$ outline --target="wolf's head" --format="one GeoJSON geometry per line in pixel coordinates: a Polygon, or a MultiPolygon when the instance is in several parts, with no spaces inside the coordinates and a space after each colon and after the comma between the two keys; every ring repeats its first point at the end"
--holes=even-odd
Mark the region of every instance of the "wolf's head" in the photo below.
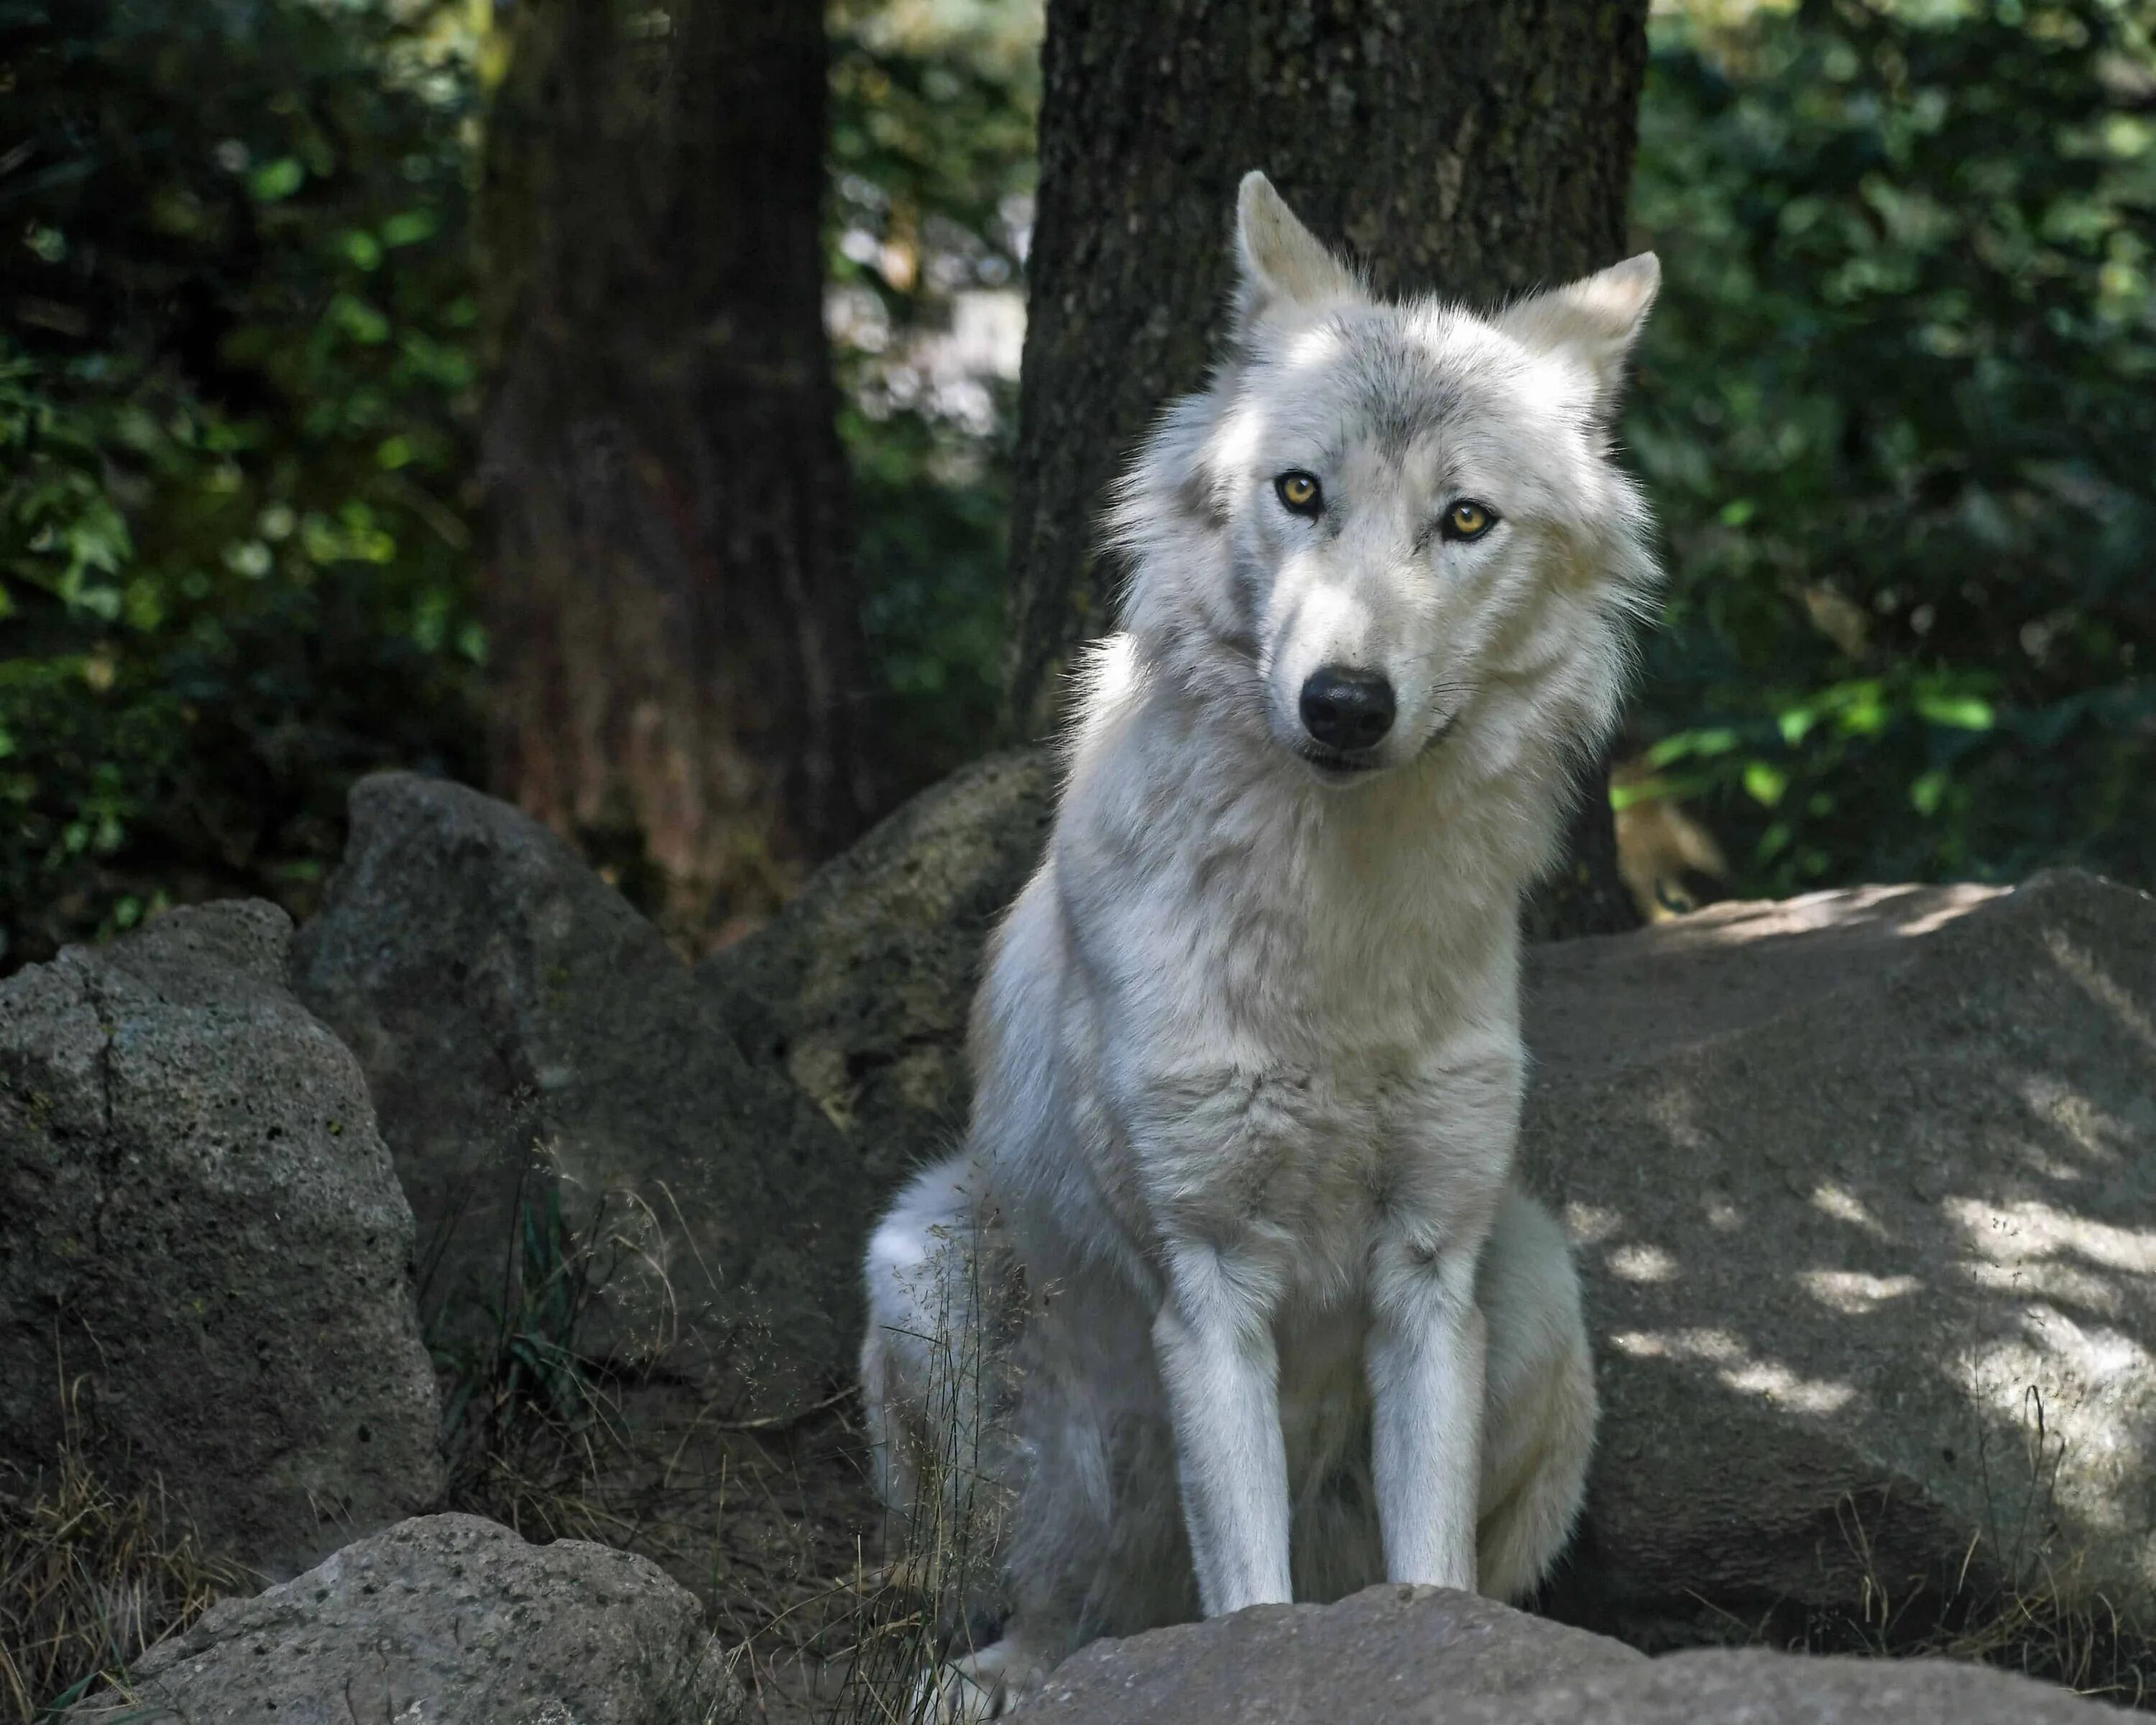
{"type": "Polygon", "coordinates": [[[1609,459],[1609,430],[1626,357],[1658,287],[1657,260],[1647,254],[1485,316],[1435,300],[1380,303],[1301,223],[1261,173],[1240,186],[1236,243],[1239,284],[1228,351],[1209,388],[1170,408],[1122,483],[1111,531],[1132,565],[1122,622],[1146,653],[1331,783],[1346,784],[1475,739],[1493,771],[1533,748],[1593,747],[1613,721],[1628,657],[1628,618],[1650,598],[1657,581],[1644,501],[1609,459]]]}

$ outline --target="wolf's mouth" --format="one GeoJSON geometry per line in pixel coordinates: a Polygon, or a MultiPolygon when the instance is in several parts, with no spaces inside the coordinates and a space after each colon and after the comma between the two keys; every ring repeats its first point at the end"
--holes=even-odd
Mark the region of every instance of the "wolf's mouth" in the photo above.
{"type": "Polygon", "coordinates": [[[1348,783],[1367,773],[1378,770],[1383,763],[1377,759],[1354,756],[1313,747],[1306,746],[1296,750],[1299,757],[1310,766],[1323,782],[1337,784],[1348,783]]]}

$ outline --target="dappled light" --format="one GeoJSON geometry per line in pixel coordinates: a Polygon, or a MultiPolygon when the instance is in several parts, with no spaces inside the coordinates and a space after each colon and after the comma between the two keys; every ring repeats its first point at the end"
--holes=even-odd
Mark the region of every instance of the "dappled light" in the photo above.
{"type": "Polygon", "coordinates": [[[1364,1725],[1412,1709],[1660,1725],[1595,1685],[1772,1713],[1781,1668],[1820,1717],[1981,1680],[1942,1717],[2052,1717],[2071,1689],[2156,1706],[2156,0],[6,0],[0,24],[0,1725],[85,1719],[163,1661],[174,1717],[341,1693],[355,1718],[432,1718],[459,1685],[588,1665],[528,1712],[716,1725],[978,1725],[1098,1637],[1124,1641],[1120,1717],[1364,1725]],[[995,1288],[890,1308],[875,1251],[906,1216],[995,1288]],[[1152,1628],[1204,1609],[1184,1646],[1228,1651],[1212,1712],[1144,1688],[1152,1628]],[[1662,1661],[1702,1643],[1984,1661],[2053,1684],[1924,1664],[1662,1661]]]}
{"type": "Polygon", "coordinates": [[[1726,1329],[1689,1329],[1666,1332],[1621,1331],[1609,1338],[1617,1351],[1633,1359],[1668,1359],[1711,1366],[1718,1382],[1732,1391],[1763,1399],[1782,1410],[1804,1414],[1829,1414],[1840,1410],[1856,1393],[1844,1382],[1804,1378],[1781,1361],[1753,1356],[1743,1341],[1726,1329]]]}
{"type": "Polygon", "coordinates": [[[1819,1302],[1851,1316],[1866,1316],[1888,1302],[1917,1293],[1922,1285],[1914,1276],[1882,1276],[1856,1271],[1830,1270],[1809,1270],[1798,1272],[1797,1280],[1819,1302]]]}
{"type": "Polygon", "coordinates": [[[1537,954],[1529,1012],[1552,1027],[1529,1115],[1528,1168],[1559,1192],[1611,1357],[1604,1375],[1611,1430],[1656,1433],[1610,1460],[1590,1497],[1598,1540],[1620,1548],[1657,1514],[1688,1525],[1702,1470],[1722,1469],[1767,1542],[1789,1537],[1781,1568],[1708,1567],[1696,1583],[1702,1599],[1740,1615],[1801,1598],[1821,1624],[1876,1584],[1907,1602],[1902,1633],[1969,1609],[1973,1576],[2143,1624],[2156,1620],[2151,1461],[2156,1458],[2156,1239],[2142,1146],[2155,1068],[2145,1031],[2156,988],[2146,901],[2086,880],[2051,875],[2019,894],[1850,894],[1662,925],[1624,978],[1656,1024],[1632,1027],[1614,1071],[1567,1004],[1593,978],[1605,1012],[1617,1003],[1589,952],[1537,954]],[[1738,955],[1761,993],[1718,1026],[1691,1015],[1692,998],[1727,1001],[1738,955]],[[1881,1494],[1855,1543],[1833,1507],[1842,1494],[1881,1494]],[[1934,1515],[1960,1529],[1970,1569],[1938,1567],[1952,1541],[1922,1531],[1934,1515]]]}

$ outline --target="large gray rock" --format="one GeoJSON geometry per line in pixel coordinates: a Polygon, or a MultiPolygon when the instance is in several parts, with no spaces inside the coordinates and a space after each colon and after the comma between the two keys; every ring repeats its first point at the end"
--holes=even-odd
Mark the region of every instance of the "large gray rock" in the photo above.
{"type": "Polygon", "coordinates": [[[413,1227],[352,1055],[291,999],[282,981],[290,922],[273,906],[238,901],[172,912],[108,947],[74,948],[0,983],[0,1455],[36,1470],[73,1440],[110,1483],[137,1487],[161,1479],[213,1545],[272,1574],[291,1574],[351,1538],[434,1505],[441,1488],[435,1382],[417,1326],[412,1280],[413,1227]]]}
{"type": "MultiPolygon", "coordinates": [[[[1886,1592],[1908,1634],[2017,1584],[2156,1612],[2156,928],[2148,898],[2080,875],[2052,874],[2018,890],[1863,888],[1776,905],[1729,905],[1635,933],[1531,949],[1525,1019],[1533,1062],[1523,1153],[1527,1178],[1567,1216],[1582,1253],[1608,1410],[1582,1539],[1552,1609],[1653,1646],[1700,1640],[1778,1613],[1775,1629],[1830,1640],[1886,1592]]],[[[904,809],[764,932],[702,969],[752,1055],[783,1063],[851,1137],[874,1191],[962,1128],[968,1101],[960,1042],[983,935],[1036,860],[1053,791],[1049,761],[1038,754],[989,762],[904,809]]]]}
{"type": "Polygon", "coordinates": [[[1480,1698],[1429,1717],[1450,1725],[2103,1725],[2121,1719],[2119,1711],[2019,1675],[1939,1660],[1820,1658],[1758,1651],[1681,1652],[1626,1669],[1584,1672],[1502,1703],[1480,1698]]]}
{"type": "Polygon", "coordinates": [[[987,937],[1039,861],[1053,813],[1055,763],[1050,751],[1033,748],[988,757],[916,797],[814,876],[799,896],[762,930],[706,960],[698,973],[750,1059],[784,1070],[846,1134],[873,1194],[887,1193],[911,1168],[942,1153],[965,1127],[964,1029],[987,937]]]}
{"type": "Polygon", "coordinates": [[[1898,1633],[1921,1636],[1947,1609],[1984,1611],[2009,1587],[2156,1620],[2156,901],[2080,874],[2051,873],[2009,893],[1979,888],[1859,889],[1774,905],[1726,906],[1639,933],[1540,948],[1530,958],[1528,1025],[1537,1061],[1524,1137],[1530,1180],[1558,1204],[1580,1250],[1605,1416],[1581,1547],[1551,1609],[1649,1646],[1697,1640],[1736,1622],[1821,1637],[1891,1601],[1898,1633]]]}
{"type": "Polygon", "coordinates": [[[1650,1661],[1621,1645],[1450,1590],[1384,1586],[1329,1606],[1256,1607],[1227,1618],[1093,1645],[1061,1666],[1023,1716],[1040,1725],[2098,1725],[2116,1712],[2023,1677],[1942,1661],[1823,1659],[1758,1651],[1683,1653],[1650,1661]]]}
{"type": "Polygon", "coordinates": [[[1224,1617],[1092,1644],[1062,1663],[1024,1712],[1050,1725],[1147,1725],[1158,1721],[1265,1725],[1343,1725],[1451,1716],[1450,1710],[1471,1697],[1507,1698],[1586,1672],[1645,1664],[1641,1655],[1615,1640],[1536,1618],[1471,1594],[1440,1589],[1380,1584],[1331,1605],[1259,1606],[1224,1617]]]}
{"type": "Polygon", "coordinates": [[[125,1692],[100,1697],[62,1716],[72,1721],[150,1725],[346,1725],[356,1720],[416,1725],[712,1725],[741,1717],[741,1695],[692,1596],[644,1558],[578,1541],[532,1547],[508,1529],[473,1516],[443,1515],[411,1520],[338,1552],[311,1572],[255,1598],[218,1604],[188,1630],[157,1645],[135,1666],[125,1692]]]}
{"type": "Polygon", "coordinates": [[[848,1371],[859,1340],[855,1266],[863,1209],[845,1148],[829,1124],[778,1074],[750,1066],[665,941],[562,841],[513,808],[460,786],[398,773],[365,778],[352,792],[348,851],[292,955],[294,990],[354,1049],[420,1227],[427,1312],[448,1331],[486,1322],[526,1210],[557,1193],[571,1226],[597,1242],[601,1284],[578,1342],[594,1353],[690,1370],[733,1409],[776,1416],[814,1399],[848,1371]]]}

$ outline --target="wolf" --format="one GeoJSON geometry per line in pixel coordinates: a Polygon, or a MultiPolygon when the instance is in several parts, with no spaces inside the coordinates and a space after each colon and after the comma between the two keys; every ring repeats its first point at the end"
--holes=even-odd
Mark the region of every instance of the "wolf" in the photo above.
{"type": "Polygon", "coordinates": [[[961,1148],[906,1185],[869,1242],[862,1384],[885,1500],[901,1523],[988,1507],[995,1588],[959,1609],[1004,1614],[1001,1639],[940,1668],[930,1702],[942,1717],[989,1718],[1015,1708],[1059,1660],[1087,1639],[1265,1603],[1332,1599],[1384,1579],[1523,1596],[1545,1575],[1577,1517],[1599,1409],[1577,1280],[1562,1230],[1512,1178],[1525,1060],[1518,1023],[1518,901],[1558,855],[1572,785],[1610,732],[1659,574],[1645,499],[1612,459],[1611,427],[1626,361],[1660,280],[1650,254],[1482,316],[1435,299],[1380,302],[1254,172],[1240,187],[1231,330],[1209,386],[1167,409],[1117,487],[1108,534],[1128,573],[1114,634],[1084,668],[1047,854],[994,935],[968,1029],[975,1101],[961,1148]]]}

